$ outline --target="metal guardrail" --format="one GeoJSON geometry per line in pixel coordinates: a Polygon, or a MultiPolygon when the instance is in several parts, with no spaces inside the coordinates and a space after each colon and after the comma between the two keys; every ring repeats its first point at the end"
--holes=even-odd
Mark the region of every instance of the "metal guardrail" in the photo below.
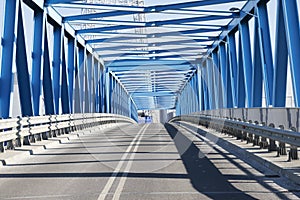
{"type": "Polygon", "coordinates": [[[278,156],[283,155],[287,155],[286,148],[286,144],[290,144],[290,150],[288,154],[289,158],[288,161],[299,159],[298,154],[297,147],[300,147],[300,133],[295,131],[297,129],[288,130],[284,130],[279,127],[277,129],[273,126],[265,126],[262,124],[253,123],[249,122],[244,122],[240,120],[223,118],[213,116],[197,115],[188,115],[178,116],[171,119],[170,122],[181,122],[179,121],[187,122],[211,128],[224,133],[232,135],[243,141],[245,140],[249,143],[253,143],[253,145],[258,145],[262,148],[268,148],[269,151],[278,151],[278,156]],[[280,144],[276,145],[276,140],[280,144]]]}
{"type": "Polygon", "coordinates": [[[70,132],[80,130],[91,127],[96,126],[113,123],[123,122],[130,123],[136,123],[133,119],[123,116],[114,114],[96,113],[88,113],[84,114],[75,114],[55,115],[51,115],[28,117],[21,117],[9,119],[4,119],[0,120],[0,152],[4,152],[5,148],[13,150],[15,147],[19,147],[23,145],[28,145],[37,141],[46,140],[51,137],[55,137],[62,134],[67,134],[70,132]]]}
{"type": "Polygon", "coordinates": [[[293,127],[300,133],[300,108],[279,108],[233,108],[227,109],[207,110],[191,114],[198,115],[213,116],[215,117],[233,119],[239,119],[242,121],[248,121],[257,122],[260,124],[274,124],[275,127],[283,126],[286,129],[293,127]]]}

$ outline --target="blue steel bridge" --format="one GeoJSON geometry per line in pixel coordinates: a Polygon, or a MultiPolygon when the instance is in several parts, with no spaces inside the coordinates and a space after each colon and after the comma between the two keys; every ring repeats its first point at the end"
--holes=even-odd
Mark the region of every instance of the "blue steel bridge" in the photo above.
{"type": "Polygon", "coordinates": [[[2,163],[0,170],[0,199],[264,199],[300,199],[300,165],[298,151],[300,144],[300,31],[300,0],[170,0],[164,1],[134,0],[0,0],[0,32],[1,36],[0,55],[0,159],[2,163]],[[154,111],[161,110],[160,123],[138,124],[138,111],[154,111]]]}

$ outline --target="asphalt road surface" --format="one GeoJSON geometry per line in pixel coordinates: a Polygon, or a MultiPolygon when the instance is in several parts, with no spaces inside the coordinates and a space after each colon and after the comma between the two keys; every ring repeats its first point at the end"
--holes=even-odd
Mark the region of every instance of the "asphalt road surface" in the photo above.
{"type": "Polygon", "coordinates": [[[294,187],[283,184],[279,177],[267,177],[251,167],[241,160],[210,141],[196,137],[184,129],[176,129],[172,126],[159,124],[147,124],[145,125],[130,125],[111,128],[105,131],[96,129],[66,143],[56,145],[36,153],[28,158],[21,159],[0,168],[0,199],[57,199],[61,200],[70,199],[98,200],[111,199],[126,199],[130,200],[151,199],[187,200],[194,199],[281,199],[300,199],[294,187]]]}

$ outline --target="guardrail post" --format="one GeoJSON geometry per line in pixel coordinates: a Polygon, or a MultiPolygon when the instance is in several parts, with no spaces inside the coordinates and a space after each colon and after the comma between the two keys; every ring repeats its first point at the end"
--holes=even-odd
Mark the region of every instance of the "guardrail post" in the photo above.
{"type": "MultiPolygon", "coordinates": [[[[279,147],[277,149],[277,157],[279,157],[281,155],[287,155],[286,146],[286,144],[282,142],[279,142],[279,147]]],[[[284,130],[284,126],[282,125],[280,125],[279,128],[283,130],[284,130]]]]}
{"type": "MultiPolygon", "coordinates": [[[[47,132],[43,132],[42,135],[42,139],[44,140],[48,140],[48,132],[46,131],[47,132]]],[[[49,131],[51,131],[49,127],[50,121],[50,116],[49,118],[48,127],[49,131]]]]}
{"type": "Polygon", "coordinates": [[[76,124],[74,122],[74,117],[71,113],[70,115],[70,119],[71,129],[72,132],[76,131],[76,124]]]}
{"type": "Polygon", "coordinates": [[[7,141],[6,149],[9,150],[14,150],[15,148],[15,144],[14,146],[15,141],[14,140],[11,140],[7,141]]]}
{"type": "MultiPolygon", "coordinates": [[[[292,145],[291,144],[290,149],[288,156],[288,162],[292,161],[293,160],[297,160],[299,159],[298,154],[297,146],[294,146],[292,145]]],[[[296,128],[295,127],[291,127],[290,130],[296,132],[296,128]]]]}
{"type": "Polygon", "coordinates": [[[14,150],[15,148],[15,139],[13,139],[8,141],[7,140],[6,149],[9,150],[14,150]]]}
{"type": "Polygon", "coordinates": [[[68,134],[71,132],[71,128],[70,115],[68,115],[68,121],[67,119],[68,123],[68,127],[65,128],[65,133],[68,134]]]}
{"type": "Polygon", "coordinates": [[[85,128],[86,124],[85,123],[86,119],[84,114],[82,114],[82,125],[81,130],[85,129],[86,127],[85,128]]]}
{"type": "Polygon", "coordinates": [[[57,130],[56,119],[56,115],[52,115],[51,120],[52,123],[51,126],[52,127],[54,127],[53,131],[51,127],[52,133],[51,131],[53,137],[57,137],[57,130]]]}
{"type": "MultiPolygon", "coordinates": [[[[234,132],[237,138],[237,140],[239,140],[243,141],[243,132],[239,130],[235,130],[233,129],[234,132]]],[[[238,121],[243,121],[240,119],[238,119],[238,121]]]]}
{"type": "MultiPolygon", "coordinates": [[[[37,140],[35,141],[41,141],[42,139],[41,134],[43,133],[38,133],[32,136],[37,140]]],[[[38,126],[42,125],[43,124],[38,124],[38,126]]],[[[35,126],[36,126],[36,125],[35,124],[35,126]]]]}
{"type": "Polygon", "coordinates": [[[254,135],[253,146],[258,146],[260,142],[260,136],[256,135],[254,135]]]}
{"type": "MultiPolygon", "coordinates": [[[[247,140],[247,144],[252,143],[253,143],[253,134],[252,133],[248,133],[247,135],[246,142],[247,140]]],[[[252,122],[253,121],[249,120],[249,123],[252,124],[252,122]]]]}
{"type": "MultiPolygon", "coordinates": [[[[254,135],[253,144],[253,146],[258,146],[260,142],[260,136],[256,135],[254,135]]],[[[255,124],[258,125],[259,124],[256,120],[255,124]]]]}
{"type": "Polygon", "coordinates": [[[55,115],[55,123],[56,133],[56,137],[61,135],[61,131],[58,127],[58,122],[57,115],[55,115]]]}
{"type": "MultiPolygon", "coordinates": [[[[29,136],[24,136],[23,141],[23,145],[30,145],[30,140],[29,136]]],[[[27,121],[27,126],[29,129],[29,134],[30,132],[29,118],[30,117],[25,117],[27,118],[26,123],[27,121]]]]}
{"type": "MultiPolygon", "coordinates": [[[[270,143],[268,147],[268,151],[270,152],[278,150],[277,149],[276,141],[271,139],[269,139],[269,143],[270,143]]],[[[269,126],[270,127],[275,128],[275,126],[272,122],[269,126]]]]}
{"type": "Polygon", "coordinates": [[[33,136],[31,130],[32,128],[31,119],[29,116],[28,119],[27,122],[28,120],[29,130],[29,134],[30,132],[29,139],[30,143],[35,143],[36,142],[34,134],[33,136]]]}
{"type": "Polygon", "coordinates": [[[53,137],[52,124],[52,120],[53,116],[51,114],[49,117],[49,122],[50,120],[49,125],[49,131],[48,138],[52,138],[53,137]]]}
{"type": "MultiPolygon", "coordinates": [[[[268,148],[268,144],[267,139],[266,137],[261,137],[261,142],[260,140],[259,145],[261,149],[264,149],[268,148]]],[[[262,125],[265,126],[265,124],[266,123],[262,122],[262,125]]]]}
{"type": "Polygon", "coordinates": [[[21,124],[22,119],[19,115],[17,118],[18,118],[17,125],[18,123],[17,128],[18,132],[17,133],[17,137],[15,141],[15,147],[21,147],[22,145],[22,141],[21,143],[22,137],[21,139],[21,134],[20,134],[22,130],[22,122],[21,124]]]}

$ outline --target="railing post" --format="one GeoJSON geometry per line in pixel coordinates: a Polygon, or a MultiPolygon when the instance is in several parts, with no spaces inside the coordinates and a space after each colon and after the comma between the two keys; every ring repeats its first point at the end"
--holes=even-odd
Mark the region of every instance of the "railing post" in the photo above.
{"type": "MultiPolygon", "coordinates": [[[[30,141],[29,136],[24,136],[23,141],[23,145],[30,145],[30,141]]],[[[30,126],[29,121],[29,117],[26,117],[27,127],[29,130],[28,132],[30,133],[30,126]]]]}
{"type": "MultiPolygon", "coordinates": [[[[299,160],[298,152],[297,147],[298,146],[294,146],[292,145],[291,144],[290,149],[288,156],[288,162],[292,161],[293,160],[299,160]]],[[[296,128],[295,127],[291,127],[290,130],[296,132],[296,128]]]]}
{"type": "Polygon", "coordinates": [[[15,143],[15,147],[21,147],[22,145],[22,141],[21,143],[22,138],[21,137],[22,125],[21,120],[22,122],[22,117],[18,116],[17,118],[18,118],[17,124],[18,124],[17,128],[18,132],[17,133],[17,137],[15,143]]]}
{"type": "Polygon", "coordinates": [[[32,135],[31,129],[32,129],[31,119],[32,118],[28,117],[29,132],[30,133],[29,138],[30,143],[35,143],[36,142],[35,137],[36,136],[32,135]]]}
{"type": "MultiPolygon", "coordinates": [[[[269,143],[270,143],[268,147],[268,151],[270,152],[278,150],[277,149],[276,141],[271,139],[269,139],[269,143]]],[[[270,124],[269,127],[275,128],[275,125],[274,124],[270,124]]]]}
{"type": "Polygon", "coordinates": [[[51,131],[49,127],[50,121],[50,116],[49,118],[48,121],[49,119],[48,123],[48,127],[49,131],[43,132],[41,138],[42,136],[42,140],[48,140],[48,133],[51,131]]]}

